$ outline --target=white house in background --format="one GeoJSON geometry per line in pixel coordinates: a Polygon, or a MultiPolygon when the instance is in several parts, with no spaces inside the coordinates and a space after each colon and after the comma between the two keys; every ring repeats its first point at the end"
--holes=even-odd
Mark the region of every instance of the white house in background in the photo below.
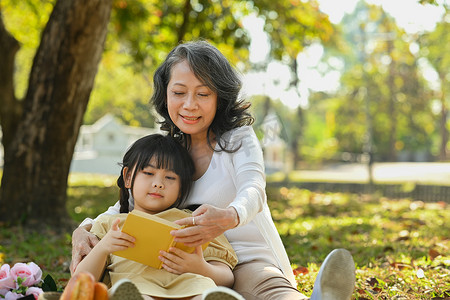
{"type": "Polygon", "coordinates": [[[119,164],[128,147],[136,140],[146,135],[160,132],[160,130],[155,128],[147,128],[126,126],[121,124],[115,119],[113,115],[107,114],[92,125],[82,125],[80,131],[71,165],[70,172],[93,173],[97,173],[118,175],[121,169],[119,164]]]}
{"type": "Polygon", "coordinates": [[[285,171],[286,167],[286,142],[280,138],[282,130],[282,125],[277,116],[273,111],[269,111],[269,112],[264,119],[261,127],[264,133],[264,138],[260,141],[263,151],[266,173],[270,174],[271,173],[279,171],[285,171]]]}

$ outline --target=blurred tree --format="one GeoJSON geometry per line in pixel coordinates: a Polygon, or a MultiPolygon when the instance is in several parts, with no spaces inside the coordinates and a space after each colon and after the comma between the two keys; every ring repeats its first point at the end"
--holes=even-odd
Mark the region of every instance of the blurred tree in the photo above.
{"type": "Polygon", "coordinates": [[[340,152],[358,152],[369,147],[370,152],[376,151],[377,159],[384,161],[396,161],[398,151],[409,152],[419,151],[430,152],[430,139],[433,129],[428,123],[434,124],[431,111],[430,96],[425,87],[425,82],[420,74],[417,63],[417,59],[411,51],[410,42],[406,33],[397,27],[393,19],[386,15],[384,11],[378,6],[367,5],[363,2],[359,2],[354,13],[343,18],[342,27],[349,45],[356,45],[349,54],[343,56],[345,63],[345,71],[341,81],[344,93],[339,96],[342,102],[336,113],[336,122],[341,125],[336,129],[336,137],[338,141],[340,152]]]}
{"type": "MultiPolygon", "coordinates": [[[[320,11],[317,1],[283,0],[276,1],[270,0],[255,0],[255,5],[258,9],[259,16],[265,21],[264,30],[269,35],[270,49],[269,58],[278,60],[289,66],[291,73],[291,79],[288,89],[293,89],[300,97],[299,87],[300,83],[298,74],[297,57],[305,48],[315,42],[320,42],[325,45],[333,45],[336,41],[334,34],[334,27],[330,22],[328,16],[320,11]]],[[[293,154],[293,160],[294,166],[300,162],[301,158],[301,153],[300,148],[305,121],[303,109],[300,105],[296,108],[296,114],[293,118],[297,124],[290,129],[289,144],[290,148],[293,154]]],[[[257,67],[264,70],[267,66],[267,61],[257,67]]]]}
{"type": "MultiPolygon", "coordinates": [[[[65,207],[67,178],[74,148],[102,53],[111,9],[111,1],[85,0],[64,0],[56,3],[46,25],[30,71],[27,91],[23,99],[16,99],[14,88],[14,57],[19,48],[19,43],[6,29],[0,13],[0,74],[1,78],[0,93],[1,102],[0,113],[3,136],[2,142],[4,147],[4,168],[1,185],[0,206],[0,220],[4,222],[27,223],[37,227],[41,225],[61,225],[67,223],[68,217],[65,207]]],[[[31,6],[36,3],[30,0],[31,6]]]]}
{"type": "Polygon", "coordinates": [[[432,32],[424,34],[420,37],[419,41],[421,48],[421,53],[431,64],[438,74],[440,90],[437,97],[440,99],[440,122],[439,126],[440,130],[440,150],[439,157],[443,162],[449,158],[448,139],[449,141],[448,118],[448,102],[450,86],[450,13],[448,7],[442,19],[437,25],[436,29],[432,32]]]}
{"type": "MultiPolygon", "coordinates": [[[[171,0],[167,1],[87,0],[76,1],[34,0],[21,1],[1,0],[0,31],[0,100],[0,120],[2,127],[5,159],[0,198],[0,221],[34,224],[61,225],[68,220],[65,210],[67,178],[75,144],[88,102],[107,32],[106,52],[124,54],[116,57],[105,55],[104,70],[110,70],[123,58],[131,67],[124,76],[131,76],[132,70],[150,75],[170,49],[181,41],[203,38],[211,41],[234,63],[242,61],[247,65],[249,38],[241,23],[243,17],[251,13],[271,17],[272,29],[269,34],[278,37],[290,58],[301,50],[299,44],[317,38],[325,40],[331,26],[325,15],[319,13],[314,1],[311,5],[302,1],[283,1],[284,5],[279,5],[269,9],[264,8],[278,2],[266,1],[171,0]],[[17,37],[29,52],[15,60],[19,45],[17,37]],[[15,89],[15,80],[22,84],[15,89]]],[[[143,95],[133,90],[118,102],[128,110],[146,104],[133,101],[143,95]]],[[[118,98],[112,85],[103,89],[103,106],[107,106],[108,97],[118,98]]],[[[150,80],[146,79],[131,86],[136,90],[141,90],[150,80]]],[[[135,120],[128,112],[122,114],[122,118],[131,122],[135,120]]],[[[107,85],[107,75],[96,83],[107,85]]],[[[119,86],[124,90],[130,87],[125,83],[119,86]]],[[[113,74],[116,81],[123,75],[113,74]]],[[[91,112],[99,114],[93,105],[91,112]]]]}

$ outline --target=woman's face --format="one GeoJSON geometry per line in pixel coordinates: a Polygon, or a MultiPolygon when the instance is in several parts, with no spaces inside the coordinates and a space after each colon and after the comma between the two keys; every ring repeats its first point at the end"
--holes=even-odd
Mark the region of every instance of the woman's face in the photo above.
{"type": "Polygon", "coordinates": [[[167,87],[167,106],[169,115],[174,124],[183,132],[191,135],[191,139],[206,138],[207,131],[215,117],[217,106],[217,94],[206,85],[199,80],[191,70],[189,65],[185,60],[173,66],[171,72],[171,77],[167,87]]]}

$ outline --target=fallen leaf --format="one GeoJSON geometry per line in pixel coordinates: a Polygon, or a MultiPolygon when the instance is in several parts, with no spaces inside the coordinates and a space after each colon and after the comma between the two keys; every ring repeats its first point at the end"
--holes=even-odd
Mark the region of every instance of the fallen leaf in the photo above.
{"type": "Polygon", "coordinates": [[[378,280],[376,278],[372,277],[372,278],[366,280],[366,281],[369,285],[373,287],[374,286],[378,284],[378,280]]]}
{"type": "Polygon", "coordinates": [[[394,251],[394,248],[391,246],[387,246],[383,248],[383,252],[394,251]]]}
{"type": "Polygon", "coordinates": [[[400,270],[404,269],[405,268],[411,268],[411,266],[406,264],[397,262],[394,262],[390,264],[391,266],[400,270]]]}
{"type": "Polygon", "coordinates": [[[307,267],[300,266],[298,267],[297,268],[293,270],[293,272],[295,276],[300,275],[304,275],[309,273],[309,271],[307,267]]]}
{"type": "Polygon", "coordinates": [[[383,291],[382,288],[375,287],[374,289],[373,287],[373,291],[377,294],[382,292],[383,291]]]}
{"type": "Polygon", "coordinates": [[[433,260],[437,257],[441,255],[437,250],[433,249],[429,249],[429,250],[428,254],[431,260],[433,260]]]}

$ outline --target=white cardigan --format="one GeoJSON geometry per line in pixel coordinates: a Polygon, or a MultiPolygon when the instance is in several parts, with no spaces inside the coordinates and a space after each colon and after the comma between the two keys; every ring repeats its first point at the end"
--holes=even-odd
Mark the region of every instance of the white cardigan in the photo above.
{"type": "MultiPolygon", "coordinates": [[[[238,213],[240,222],[237,228],[228,230],[225,234],[236,252],[240,263],[258,259],[276,264],[295,288],[296,281],[286,252],[271,216],[265,191],[265,177],[262,150],[258,140],[251,126],[243,126],[225,133],[222,139],[226,144],[226,149],[239,149],[230,153],[223,151],[214,153],[207,171],[199,179],[195,181],[191,192],[184,206],[195,204],[203,204],[207,203],[222,208],[233,206],[238,213]]],[[[114,206],[109,207],[105,214],[114,214],[119,212],[120,205],[118,201],[114,206]]],[[[93,222],[87,219],[82,224],[93,222]]],[[[221,149],[216,144],[216,150],[221,149]]],[[[134,203],[130,203],[131,210],[134,203]]]]}

